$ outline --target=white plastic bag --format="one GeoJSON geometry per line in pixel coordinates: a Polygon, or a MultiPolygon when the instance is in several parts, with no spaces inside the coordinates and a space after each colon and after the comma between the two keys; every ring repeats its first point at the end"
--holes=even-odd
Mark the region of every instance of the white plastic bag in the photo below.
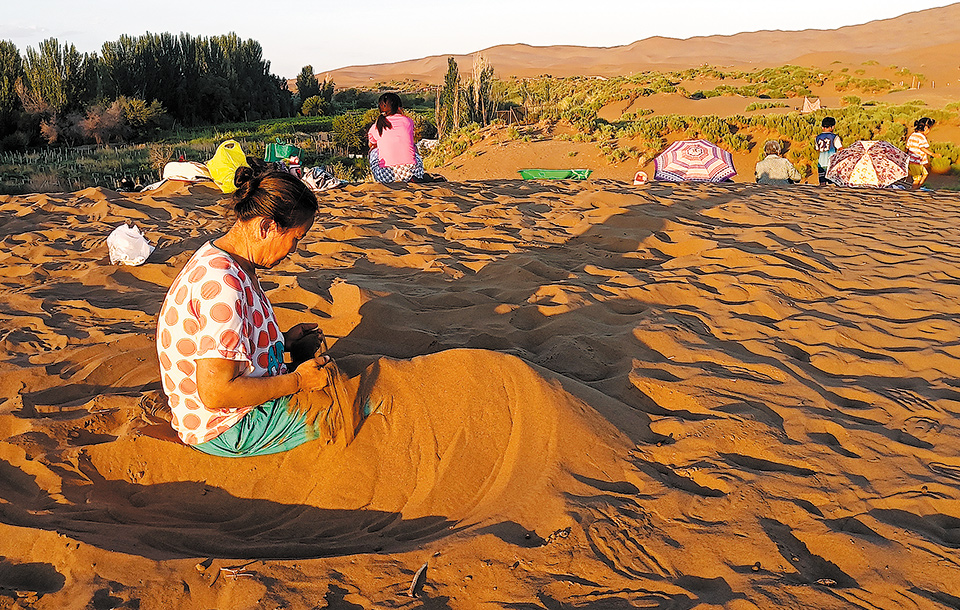
{"type": "Polygon", "coordinates": [[[154,250],[136,225],[130,225],[124,224],[114,229],[107,239],[108,250],[111,264],[122,264],[135,266],[143,264],[148,257],[154,250]]]}

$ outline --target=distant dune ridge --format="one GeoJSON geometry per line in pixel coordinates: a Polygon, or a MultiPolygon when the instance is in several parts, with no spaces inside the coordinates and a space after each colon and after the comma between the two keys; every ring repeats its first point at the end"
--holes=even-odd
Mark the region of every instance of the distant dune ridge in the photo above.
{"type": "MultiPolygon", "coordinates": [[[[763,67],[795,63],[827,65],[839,56],[897,64],[921,71],[933,78],[956,77],[957,69],[955,58],[960,50],[960,3],[908,13],[898,17],[834,29],[791,31],[762,31],[678,39],[655,36],[626,45],[602,48],[563,45],[540,47],[523,44],[498,45],[479,51],[492,63],[500,77],[527,77],[545,74],[556,76],[594,75],[599,76],[625,75],[646,70],[672,70],[705,64],[726,66],[763,67]],[[931,58],[941,58],[943,63],[929,62],[931,58]]],[[[409,79],[430,83],[438,83],[447,67],[447,54],[402,62],[344,67],[327,73],[339,87],[359,86],[384,81],[409,79]]],[[[471,71],[473,59],[471,55],[453,55],[462,71],[471,71]]]]}

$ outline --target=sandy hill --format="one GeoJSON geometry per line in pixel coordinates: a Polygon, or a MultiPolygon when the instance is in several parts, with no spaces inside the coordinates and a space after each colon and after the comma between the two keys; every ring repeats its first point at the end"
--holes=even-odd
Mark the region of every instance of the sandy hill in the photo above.
{"type": "MultiPolygon", "coordinates": [[[[959,4],[909,13],[898,17],[828,30],[763,31],[682,39],[651,37],[628,45],[605,48],[570,46],[537,47],[524,44],[501,45],[482,50],[502,78],[512,76],[525,77],[547,74],[558,76],[588,75],[611,76],[628,74],[649,69],[672,70],[705,64],[731,66],[773,66],[817,59],[816,65],[827,65],[839,57],[897,63],[939,80],[956,79],[960,74],[956,61],[939,61],[944,58],[955,57],[960,47],[960,8],[959,4]]],[[[328,73],[340,87],[365,85],[385,81],[409,79],[430,83],[438,83],[447,67],[447,54],[394,63],[344,67],[328,73]]],[[[470,71],[473,55],[454,55],[462,71],[470,71]]]]}
{"type": "Polygon", "coordinates": [[[0,197],[0,390],[0,609],[259,609],[595,610],[658,609],[943,610],[960,607],[960,381],[960,228],[960,195],[804,187],[786,190],[747,184],[536,183],[504,180],[415,186],[354,185],[323,193],[318,221],[290,258],[260,276],[282,326],[316,321],[332,340],[331,352],[348,374],[366,376],[376,410],[349,446],[314,441],[285,454],[242,459],[216,458],[141,433],[146,423],[168,418],[153,336],[163,294],[196,247],[230,225],[219,190],[201,184],[130,195],[102,190],[0,197]],[[110,266],[104,238],[125,219],[134,219],[158,248],[141,267],[110,266]]]}

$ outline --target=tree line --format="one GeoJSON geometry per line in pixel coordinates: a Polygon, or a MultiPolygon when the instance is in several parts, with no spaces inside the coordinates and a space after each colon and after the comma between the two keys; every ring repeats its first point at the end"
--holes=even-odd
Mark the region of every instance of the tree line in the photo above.
{"type": "Polygon", "coordinates": [[[163,128],[178,124],[187,126],[256,120],[293,115],[298,109],[284,79],[270,72],[270,62],[263,58],[261,45],[253,39],[242,40],[234,33],[213,37],[148,33],[141,36],[121,36],[118,40],[103,43],[100,53],[80,53],[74,45],[51,38],[40,43],[36,49],[28,47],[22,55],[11,41],[0,41],[0,149],[16,149],[46,143],[73,143],[127,138],[144,138],[163,128]]]}

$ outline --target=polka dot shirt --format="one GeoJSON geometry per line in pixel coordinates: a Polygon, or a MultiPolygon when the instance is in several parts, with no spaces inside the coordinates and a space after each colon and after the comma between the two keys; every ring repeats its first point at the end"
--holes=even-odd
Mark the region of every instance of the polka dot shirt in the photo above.
{"type": "Polygon", "coordinates": [[[246,363],[246,375],[254,377],[271,376],[285,373],[283,336],[280,331],[271,305],[254,278],[250,278],[229,255],[208,242],[195,253],[171,285],[159,314],[157,344],[163,388],[168,397],[172,413],[172,425],[183,442],[190,445],[202,443],[216,437],[237,423],[253,406],[212,410],[204,406],[197,389],[196,360],[218,358],[246,363]]]}

